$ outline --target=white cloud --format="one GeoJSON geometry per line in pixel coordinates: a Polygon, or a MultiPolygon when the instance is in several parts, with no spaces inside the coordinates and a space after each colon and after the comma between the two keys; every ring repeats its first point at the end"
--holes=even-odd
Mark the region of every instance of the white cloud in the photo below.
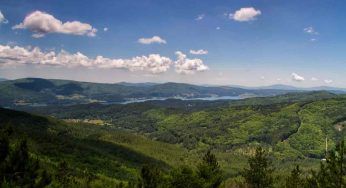
{"type": "Polygon", "coordinates": [[[265,77],[263,76],[260,77],[261,80],[265,80],[265,77]]]}
{"type": "Polygon", "coordinates": [[[202,14],[198,15],[195,19],[197,21],[203,20],[205,16],[204,14],[202,14]]]}
{"type": "Polygon", "coordinates": [[[103,30],[106,32],[109,30],[108,27],[104,27],[103,30]]]}
{"type": "Polygon", "coordinates": [[[313,78],[312,76],[311,81],[318,81],[318,78],[314,77],[313,78]]]}
{"type": "Polygon", "coordinates": [[[175,69],[177,73],[182,74],[193,74],[196,72],[200,72],[205,71],[209,69],[203,62],[201,59],[188,59],[185,54],[180,51],[177,51],[175,54],[177,55],[177,59],[175,62],[175,69]]]}
{"type": "Polygon", "coordinates": [[[167,71],[173,63],[173,62],[170,58],[161,56],[158,54],[151,54],[147,56],[139,56],[127,59],[114,59],[106,58],[102,56],[98,56],[95,58],[90,58],[80,52],[72,54],[67,52],[63,50],[57,53],[55,51],[51,51],[43,52],[40,48],[36,47],[32,48],[30,47],[26,48],[18,46],[10,46],[0,45],[0,65],[28,65],[26,64],[35,65],[58,66],[71,68],[72,67],[78,67],[112,69],[110,68],[121,69],[125,69],[131,71],[145,71],[151,73],[162,73],[167,71]]]}
{"type": "Polygon", "coordinates": [[[196,55],[203,55],[208,54],[208,51],[206,50],[201,49],[197,50],[190,50],[190,53],[196,55]]]}
{"type": "Polygon", "coordinates": [[[138,39],[138,42],[142,44],[150,44],[154,43],[165,44],[167,43],[166,40],[165,40],[158,36],[154,36],[151,38],[142,38],[138,39]]]}
{"type": "Polygon", "coordinates": [[[58,33],[76,35],[84,35],[92,37],[96,35],[97,29],[92,27],[90,24],[86,23],[82,23],[78,21],[68,21],[64,23],[61,21],[55,18],[54,16],[44,12],[38,11],[36,11],[26,16],[22,23],[19,24],[14,26],[13,29],[27,29],[33,32],[35,34],[31,35],[36,38],[44,37],[46,34],[51,33],[58,33]]]}
{"type": "Polygon", "coordinates": [[[309,27],[307,27],[303,29],[304,32],[308,34],[314,35],[318,35],[319,33],[311,26],[309,27]]]}
{"type": "Polygon", "coordinates": [[[312,38],[311,37],[310,42],[314,42],[318,40],[314,38],[312,38]]]}
{"type": "Polygon", "coordinates": [[[300,82],[305,80],[305,78],[295,73],[292,73],[291,76],[293,81],[295,81],[300,82]]]}
{"type": "Polygon", "coordinates": [[[8,21],[5,17],[1,11],[0,12],[0,24],[4,24],[8,23],[8,21]]]}
{"type": "Polygon", "coordinates": [[[327,84],[331,84],[333,81],[334,80],[327,79],[323,81],[327,84]]]}
{"type": "Polygon", "coordinates": [[[242,8],[238,10],[234,13],[229,14],[229,18],[235,20],[235,21],[244,22],[249,21],[256,20],[256,17],[262,14],[260,10],[256,10],[255,8],[251,7],[245,7],[247,8],[242,8]]]}
{"type": "Polygon", "coordinates": [[[220,30],[222,28],[220,27],[216,27],[216,30],[220,30]]]}

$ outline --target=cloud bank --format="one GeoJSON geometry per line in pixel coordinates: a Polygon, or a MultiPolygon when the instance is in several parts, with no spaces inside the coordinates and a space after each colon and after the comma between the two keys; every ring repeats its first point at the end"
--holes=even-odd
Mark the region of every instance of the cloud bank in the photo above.
{"type": "Polygon", "coordinates": [[[64,23],[58,19],[57,20],[54,16],[44,12],[38,11],[36,11],[26,16],[22,23],[18,24],[13,27],[13,29],[27,29],[34,33],[32,36],[36,38],[44,37],[46,34],[51,33],[58,33],[74,35],[84,35],[92,37],[96,36],[97,29],[92,27],[90,24],[77,21],[68,21],[64,23]]]}
{"type": "Polygon", "coordinates": [[[54,51],[43,52],[40,48],[36,47],[32,48],[25,48],[17,46],[12,47],[0,45],[0,63],[10,65],[26,64],[39,65],[55,66],[70,67],[68,68],[75,67],[98,68],[109,69],[113,68],[120,69],[126,69],[130,71],[146,71],[152,73],[159,73],[166,72],[170,67],[172,60],[167,57],[160,56],[159,54],[151,54],[147,56],[139,56],[128,59],[114,59],[106,58],[102,56],[98,56],[95,58],[90,58],[80,52],[72,54],[63,50],[57,53],[54,51]]]}
{"type": "Polygon", "coordinates": [[[256,10],[255,8],[251,7],[246,7],[238,10],[234,13],[229,14],[229,18],[239,22],[245,22],[249,21],[256,20],[257,17],[262,14],[260,10],[256,10]]]}
{"type": "Polygon", "coordinates": [[[158,36],[154,36],[150,38],[142,38],[138,39],[138,42],[142,44],[153,44],[151,43],[165,44],[167,43],[166,40],[165,40],[158,36]]]}
{"type": "Polygon", "coordinates": [[[126,59],[113,59],[104,57],[99,55],[95,58],[91,58],[85,55],[80,52],[72,53],[62,50],[60,52],[50,51],[43,51],[37,47],[26,47],[4,45],[0,45],[0,65],[36,65],[55,66],[71,68],[78,67],[108,69],[124,69],[130,71],[144,71],[153,74],[163,73],[166,72],[174,65],[176,72],[182,74],[192,74],[196,72],[204,71],[209,69],[203,62],[201,59],[189,59],[180,51],[176,52],[177,60],[174,61],[167,57],[162,56],[158,54],[150,54],[146,56],[138,56],[126,59]]]}

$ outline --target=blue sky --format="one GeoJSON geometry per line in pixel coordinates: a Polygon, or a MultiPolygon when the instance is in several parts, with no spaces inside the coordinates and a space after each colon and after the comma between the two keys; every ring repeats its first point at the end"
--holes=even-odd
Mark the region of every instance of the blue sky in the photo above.
{"type": "Polygon", "coordinates": [[[0,10],[4,18],[0,20],[0,44],[4,50],[0,51],[0,77],[12,78],[29,77],[62,78],[98,82],[117,82],[121,81],[138,82],[164,82],[168,81],[207,84],[230,85],[234,84],[252,86],[279,84],[287,84],[305,87],[323,85],[346,87],[346,59],[344,51],[346,46],[345,1],[293,0],[289,1],[269,0],[233,0],[223,1],[177,0],[173,1],[153,0],[132,1],[128,0],[69,1],[53,0],[38,1],[22,0],[15,1],[5,0],[0,2],[0,10]],[[70,66],[71,61],[62,62],[50,59],[40,59],[53,50],[57,57],[61,50],[67,51],[67,58],[72,58],[79,52],[88,58],[86,63],[78,58],[72,61],[81,61],[70,66]],[[33,53],[34,46],[40,49],[42,57],[26,57],[15,62],[14,57],[22,56],[17,48],[22,48],[28,53],[33,53]],[[47,14],[62,23],[56,27],[53,23],[51,28],[42,30],[47,25],[47,14]],[[72,29],[63,25],[65,22],[79,21],[72,29]],[[99,64],[95,64],[97,55],[108,59],[99,64]],[[204,54],[191,54],[190,50],[204,52],[204,54]],[[140,39],[147,39],[149,44],[139,43],[140,39]],[[77,30],[86,24],[91,28],[77,30]],[[152,40],[155,35],[159,40],[152,40]],[[132,59],[139,56],[144,58],[132,59]],[[176,52],[181,52],[180,57],[176,52]]]}

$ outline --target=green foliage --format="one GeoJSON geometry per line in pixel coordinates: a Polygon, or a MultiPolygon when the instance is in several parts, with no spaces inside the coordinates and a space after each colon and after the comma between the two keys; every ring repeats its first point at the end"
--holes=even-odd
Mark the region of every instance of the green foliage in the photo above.
{"type": "Polygon", "coordinates": [[[207,153],[203,156],[202,161],[198,166],[198,176],[201,178],[204,185],[204,187],[212,188],[216,188],[219,187],[223,180],[223,173],[217,160],[215,155],[213,154],[209,151],[207,151],[207,153]]]}
{"type": "Polygon", "coordinates": [[[140,177],[138,185],[139,188],[155,188],[164,187],[167,183],[164,178],[163,175],[163,173],[158,167],[149,165],[144,165],[141,170],[140,173],[140,177]]]}
{"type": "Polygon", "coordinates": [[[286,182],[286,188],[300,188],[304,186],[304,181],[302,177],[302,172],[299,167],[299,165],[297,165],[291,172],[290,176],[287,177],[286,182]]]}
{"type": "MultiPolygon", "coordinates": [[[[141,185],[149,186],[151,181],[155,187],[217,187],[226,179],[234,181],[227,185],[241,185],[240,169],[246,167],[246,160],[250,155],[248,173],[254,173],[253,178],[244,176],[247,181],[257,183],[258,187],[268,184],[268,186],[297,186],[285,184],[286,179],[295,179],[308,173],[308,169],[317,167],[318,162],[323,155],[325,137],[329,139],[328,148],[333,147],[338,141],[343,140],[346,104],[346,98],[333,96],[318,92],[311,94],[296,94],[267,98],[261,98],[230,102],[201,102],[169,100],[160,102],[156,101],[125,105],[105,105],[95,104],[59,107],[37,108],[38,112],[61,118],[94,119],[101,119],[109,124],[101,126],[79,123],[68,123],[58,120],[0,108],[0,127],[5,137],[0,137],[1,158],[8,164],[12,163],[15,168],[17,162],[31,168],[33,172],[27,171],[29,175],[15,180],[5,179],[3,186],[13,187],[15,181],[25,182],[32,176],[39,188],[50,182],[52,187],[133,187],[138,185],[138,177],[142,174],[141,185]],[[251,157],[256,146],[264,147],[269,152],[251,157]],[[290,177],[286,177],[292,164],[300,164],[301,174],[296,168],[290,177]],[[199,164],[197,156],[212,147],[214,154],[207,153],[199,164]],[[26,148],[18,142],[22,137],[27,138],[26,148]],[[141,174],[140,167],[147,163],[149,168],[141,174]],[[268,159],[268,153],[274,158],[272,165],[268,159]],[[274,175],[278,177],[272,185],[271,180],[274,175]],[[28,163],[19,162],[24,160],[33,161],[28,163]],[[10,124],[14,129],[6,129],[10,124]],[[279,170],[273,172],[272,166],[279,170]],[[19,160],[10,160],[11,157],[19,160]]],[[[331,177],[340,177],[340,168],[339,151],[334,156],[330,153],[326,163],[317,171],[306,177],[305,186],[310,187],[327,184],[331,177]]],[[[1,165],[2,170],[9,165],[1,165]]]]}
{"type": "Polygon", "coordinates": [[[7,135],[2,134],[0,138],[1,141],[7,140],[1,143],[2,148],[7,148],[6,152],[9,154],[5,155],[2,155],[2,160],[0,164],[0,185],[4,186],[4,187],[8,186],[10,187],[14,186],[25,187],[44,187],[51,183],[51,178],[49,174],[47,174],[46,170],[41,168],[38,160],[33,159],[29,156],[27,144],[26,140],[22,140],[15,145],[13,150],[9,151],[9,145],[8,138],[6,138],[7,135]]]}
{"type": "Polygon", "coordinates": [[[336,146],[336,150],[330,151],[328,156],[325,162],[321,162],[320,168],[318,172],[312,172],[312,177],[308,178],[308,184],[306,184],[310,187],[331,188],[337,188],[346,187],[346,182],[345,178],[346,174],[346,158],[345,153],[346,149],[344,145],[344,144],[343,140],[341,143],[336,146]]]}
{"type": "Polygon", "coordinates": [[[249,168],[243,170],[242,175],[245,179],[247,184],[251,187],[256,188],[268,188],[273,187],[273,175],[272,175],[274,170],[271,165],[271,163],[268,158],[267,154],[263,148],[259,147],[258,147],[254,156],[249,158],[248,162],[249,164],[249,168]]]}
{"type": "Polygon", "coordinates": [[[176,188],[192,188],[203,187],[203,183],[199,176],[198,176],[196,172],[193,171],[190,167],[186,166],[182,166],[179,168],[175,168],[177,169],[172,170],[171,175],[170,186],[176,188]]]}

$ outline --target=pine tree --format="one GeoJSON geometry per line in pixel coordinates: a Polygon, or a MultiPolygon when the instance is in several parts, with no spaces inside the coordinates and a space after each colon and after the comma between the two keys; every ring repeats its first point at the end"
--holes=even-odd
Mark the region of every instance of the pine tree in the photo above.
{"type": "Polygon", "coordinates": [[[245,169],[242,173],[242,175],[245,179],[247,184],[251,187],[256,188],[268,188],[273,187],[273,179],[272,174],[274,170],[271,165],[271,163],[268,158],[266,153],[265,150],[260,147],[259,146],[256,150],[255,156],[249,158],[248,162],[249,164],[249,169],[245,169]]]}
{"type": "Polygon", "coordinates": [[[204,187],[212,188],[216,188],[220,186],[222,182],[223,178],[223,173],[217,160],[215,155],[209,151],[203,156],[202,161],[198,166],[198,175],[202,180],[205,186],[204,187]]]}
{"type": "Polygon", "coordinates": [[[8,184],[12,186],[27,187],[43,187],[47,185],[51,182],[50,176],[44,170],[40,168],[38,160],[34,160],[29,156],[27,142],[26,140],[20,140],[16,145],[13,151],[12,150],[5,161],[4,174],[4,178],[8,184]]]}

